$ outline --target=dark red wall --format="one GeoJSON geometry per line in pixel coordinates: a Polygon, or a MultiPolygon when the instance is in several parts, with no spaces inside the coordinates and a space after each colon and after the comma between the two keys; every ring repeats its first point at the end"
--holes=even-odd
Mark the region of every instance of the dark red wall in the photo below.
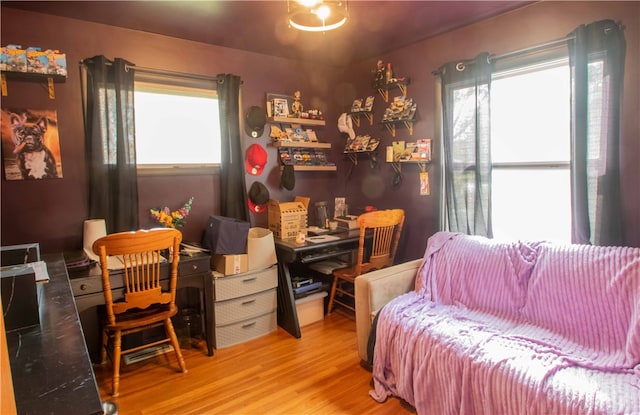
{"type": "MultiPolygon", "coordinates": [[[[9,96],[2,99],[2,107],[56,109],[58,116],[64,179],[29,182],[1,180],[1,241],[3,245],[39,241],[45,253],[82,247],[82,225],[87,216],[87,184],[78,63],[81,59],[101,54],[110,58],[122,57],[140,66],[203,74],[233,73],[242,77],[242,109],[264,104],[265,93],[291,94],[294,90],[301,89],[305,106],[324,109],[327,125],[316,130],[320,140],[334,144],[330,158],[338,164],[338,172],[296,172],[296,188],[291,192],[279,188],[279,171],[274,148],[269,146],[268,127],[262,137],[254,140],[243,134],[243,149],[255,142],[262,144],[270,155],[264,174],[256,178],[247,175],[246,188],[259,179],[269,188],[272,198],[287,202],[297,195],[310,196],[312,202],[327,200],[332,208],[334,196],[346,196],[352,212],[359,213],[367,204],[382,208],[400,207],[406,209],[407,219],[398,261],[421,257],[428,237],[438,229],[439,205],[439,143],[434,141],[434,163],[429,168],[432,196],[419,196],[418,165],[403,166],[404,182],[398,190],[391,187],[392,169],[384,160],[383,148],[394,140],[379,122],[387,105],[369,85],[376,58],[345,68],[326,67],[156,35],[52,16],[2,8],[1,43],[57,49],[67,53],[70,74],[65,83],[56,84],[56,100],[48,100],[43,84],[9,81],[9,96]],[[355,166],[341,155],[345,137],[336,128],[337,117],[349,108],[354,98],[363,98],[369,95],[376,95],[374,125],[357,129],[357,133],[368,133],[381,139],[378,168],[372,169],[365,158],[355,166]]],[[[607,18],[621,20],[626,27],[627,51],[623,123],[623,206],[627,223],[628,245],[640,246],[640,194],[636,188],[640,175],[640,129],[637,116],[640,111],[638,78],[640,26],[640,2],[540,2],[492,19],[420,42],[379,58],[393,63],[397,75],[411,77],[408,95],[419,105],[413,137],[401,126],[395,139],[414,141],[420,138],[435,138],[436,127],[434,117],[435,96],[433,70],[448,61],[473,57],[482,51],[498,54],[565,36],[579,24],[607,18]]],[[[218,213],[219,193],[218,178],[214,173],[188,176],[144,176],[139,179],[139,198],[141,226],[153,226],[147,209],[163,205],[178,207],[191,196],[195,196],[194,208],[184,231],[185,239],[198,240],[209,215],[218,213]]],[[[252,215],[252,226],[267,226],[267,216],[252,215]]]]}

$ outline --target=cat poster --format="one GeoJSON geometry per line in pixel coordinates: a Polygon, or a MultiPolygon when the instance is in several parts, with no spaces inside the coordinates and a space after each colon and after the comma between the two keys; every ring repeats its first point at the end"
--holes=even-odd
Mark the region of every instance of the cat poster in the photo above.
{"type": "Polygon", "coordinates": [[[56,178],[62,178],[62,165],[58,129],[57,114],[56,110],[17,109],[3,108],[1,116],[1,131],[2,153],[6,180],[26,180],[56,178]]]}

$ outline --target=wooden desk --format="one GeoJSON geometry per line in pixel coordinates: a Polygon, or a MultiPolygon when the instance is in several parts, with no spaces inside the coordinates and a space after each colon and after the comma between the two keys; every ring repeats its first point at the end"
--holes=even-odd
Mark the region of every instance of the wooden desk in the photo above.
{"type": "Polygon", "coordinates": [[[17,410],[19,414],[102,414],[102,404],[91,363],[84,340],[83,333],[71,290],[63,255],[42,255],[46,262],[50,279],[47,283],[38,284],[40,325],[11,331],[7,333],[7,342],[17,410]]]}
{"type": "Polygon", "coordinates": [[[321,243],[305,242],[298,245],[294,239],[279,240],[275,239],[276,252],[278,259],[278,324],[296,338],[300,338],[301,334],[291,279],[290,266],[295,262],[310,263],[349,254],[359,244],[359,229],[339,232],[330,234],[339,238],[338,239],[321,243]]]}
{"type": "MultiPolygon", "coordinates": [[[[72,288],[90,356],[94,362],[99,362],[101,338],[97,307],[104,304],[104,295],[102,289],[101,271],[98,264],[94,264],[87,269],[69,272],[72,288]]],[[[178,271],[177,289],[192,287],[199,289],[200,304],[201,326],[206,335],[208,356],[213,356],[213,333],[209,329],[213,321],[213,291],[210,264],[210,254],[195,254],[191,256],[181,255],[178,271]]],[[[124,285],[122,272],[114,272],[111,276],[111,286],[114,300],[122,298],[124,285]]],[[[163,278],[168,282],[169,275],[167,266],[163,265],[163,278]]]]}

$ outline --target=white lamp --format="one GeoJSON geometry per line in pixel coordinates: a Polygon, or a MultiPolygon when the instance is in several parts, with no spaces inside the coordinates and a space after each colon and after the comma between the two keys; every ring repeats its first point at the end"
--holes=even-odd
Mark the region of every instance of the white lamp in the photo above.
{"type": "Polygon", "coordinates": [[[302,31],[319,32],[323,32],[339,28],[347,22],[349,16],[348,11],[347,1],[309,0],[288,0],[288,21],[290,26],[302,31]]]}

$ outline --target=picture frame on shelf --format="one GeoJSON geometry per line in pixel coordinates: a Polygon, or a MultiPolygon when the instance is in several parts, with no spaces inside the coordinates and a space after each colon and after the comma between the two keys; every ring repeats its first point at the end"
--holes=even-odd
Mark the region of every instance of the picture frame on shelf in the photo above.
{"type": "Polygon", "coordinates": [[[286,99],[278,98],[274,98],[273,103],[273,113],[274,117],[287,117],[289,114],[289,110],[288,103],[286,99]]]}
{"type": "Polygon", "coordinates": [[[293,102],[293,96],[280,94],[270,93],[266,93],[267,109],[267,115],[270,117],[288,117],[290,113],[290,109],[293,102]]]}

